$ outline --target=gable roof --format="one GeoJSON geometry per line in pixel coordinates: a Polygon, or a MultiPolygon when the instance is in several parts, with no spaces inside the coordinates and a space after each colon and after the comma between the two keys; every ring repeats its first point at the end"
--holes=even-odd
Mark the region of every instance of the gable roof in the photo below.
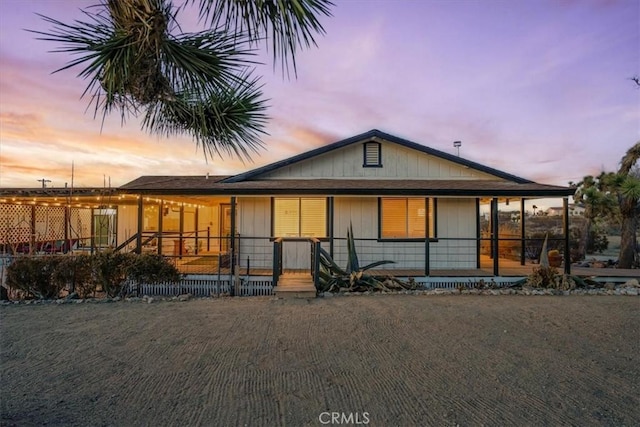
{"type": "Polygon", "coordinates": [[[273,171],[314,157],[322,154],[354,144],[371,140],[376,141],[384,140],[430,155],[470,168],[510,181],[521,184],[532,183],[534,182],[499,170],[438,150],[401,138],[383,132],[375,129],[369,131],[292,157],[224,179],[220,182],[227,183],[234,183],[251,180],[258,178],[262,175],[273,171]]]}
{"type": "Polygon", "coordinates": [[[556,197],[573,195],[575,188],[541,184],[394,136],[374,129],[368,132],[330,144],[284,160],[233,176],[143,176],[120,187],[119,190],[125,193],[168,195],[228,195],[320,195],[437,196],[472,197],[556,197]],[[450,179],[407,179],[347,178],[333,179],[329,178],[261,179],[264,175],[276,170],[350,145],[369,141],[378,142],[386,141],[494,176],[499,179],[462,180],[450,179]]]}

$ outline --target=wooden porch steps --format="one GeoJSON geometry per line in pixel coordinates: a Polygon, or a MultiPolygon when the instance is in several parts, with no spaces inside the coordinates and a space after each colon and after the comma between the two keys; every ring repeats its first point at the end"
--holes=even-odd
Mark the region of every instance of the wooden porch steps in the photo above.
{"type": "Polygon", "coordinates": [[[316,298],[316,290],[310,275],[308,274],[285,273],[279,277],[277,286],[273,290],[277,298],[316,298]]]}

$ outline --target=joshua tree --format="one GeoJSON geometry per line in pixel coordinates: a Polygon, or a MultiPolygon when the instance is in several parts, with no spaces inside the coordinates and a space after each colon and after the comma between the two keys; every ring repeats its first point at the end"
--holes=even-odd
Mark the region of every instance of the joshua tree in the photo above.
{"type": "Polygon", "coordinates": [[[580,238],[576,255],[578,259],[583,259],[589,247],[593,247],[594,237],[592,227],[594,220],[598,217],[610,215],[612,210],[615,206],[615,201],[611,196],[604,188],[604,177],[608,174],[602,173],[597,177],[585,176],[578,184],[569,183],[577,188],[574,197],[575,201],[584,205],[585,210],[583,215],[585,219],[580,234],[580,238]]]}
{"type": "Polygon", "coordinates": [[[585,220],[578,249],[579,256],[584,256],[588,247],[592,246],[593,241],[592,224],[596,217],[608,217],[619,221],[621,225],[621,241],[619,257],[619,268],[631,268],[638,265],[638,253],[636,236],[640,214],[640,177],[637,171],[637,164],[640,157],[640,141],[628,150],[621,160],[619,170],[615,173],[601,173],[598,177],[586,176],[576,186],[575,200],[584,204],[585,208],[584,216],[585,220]]]}
{"type": "Polygon", "coordinates": [[[183,7],[197,7],[205,30],[193,33],[182,32],[177,19],[180,9],[172,0],[100,0],[99,4],[83,9],[86,20],[65,23],[49,17],[41,17],[54,27],[47,32],[34,31],[42,38],[59,44],[58,51],[79,55],[58,71],[81,65],[79,76],[90,81],[84,93],[91,95],[90,107],[104,115],[116,110],[124,120],[130,115],[142,117],[142,127],[149,132],[166,136],[185,134],[192,136],[203,149],[205,155],[224,154],[247,159],[263,145],[261,141],[267,116],[259,77],[253,76],[254,56],[258,43],[270,41],[273,57],[281,60],[284,73],[291,65],[295,73],[295,57],[298,50],[315,44],[314,35],[325,33],[318,17],[330,15],[330,0],[187,0],[183,7]]]}
{"type": "Polygon", "coordinates": [[[621,221],[621,240],[619,258],[619,268],[631,268],[638,265],[638,251],[636,235],[640,216],[640,177],[636,176],[632,172],[634,167],[640,159],[640,141],[630,148],[622,159],[619,170],[616,174],[611,174],[608,179],[608,187],[617,199],[620,211],[621,221]]]}

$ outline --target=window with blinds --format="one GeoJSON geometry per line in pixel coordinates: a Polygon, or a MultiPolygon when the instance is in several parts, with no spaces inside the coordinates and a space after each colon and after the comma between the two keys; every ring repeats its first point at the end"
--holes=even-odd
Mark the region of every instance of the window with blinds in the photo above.
{"type": "Polygon", "coordinates": [[[380,239],[424,239],[426,236],[426,230],[429,230],[428,237],[432,238],[435,237],[435,203],[433,198],[380,198],[380,239]]]}
{"type": "Polygon", "coordinates": [[[376,142],[365,142],[364,145],[364,158],[363,167],[381,167],[381,144],[376,142]]]}
{"type": "Polygon", "coordinates": [[[319,238],[326,237],[327,233],[327,206],[325,198],[274,198],[273,209],[273,232],[275,237],[315,237],[319,238]]]}

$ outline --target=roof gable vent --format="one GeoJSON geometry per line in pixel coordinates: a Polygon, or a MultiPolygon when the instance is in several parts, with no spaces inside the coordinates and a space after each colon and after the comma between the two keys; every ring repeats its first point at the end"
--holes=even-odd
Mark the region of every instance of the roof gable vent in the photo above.
{"type": "Polygon", "coordinates": [[[364,145],[364,156],[363,167],[382,167],[381,158],[381,144],[377,142],[365,142],[364,145]]]}

